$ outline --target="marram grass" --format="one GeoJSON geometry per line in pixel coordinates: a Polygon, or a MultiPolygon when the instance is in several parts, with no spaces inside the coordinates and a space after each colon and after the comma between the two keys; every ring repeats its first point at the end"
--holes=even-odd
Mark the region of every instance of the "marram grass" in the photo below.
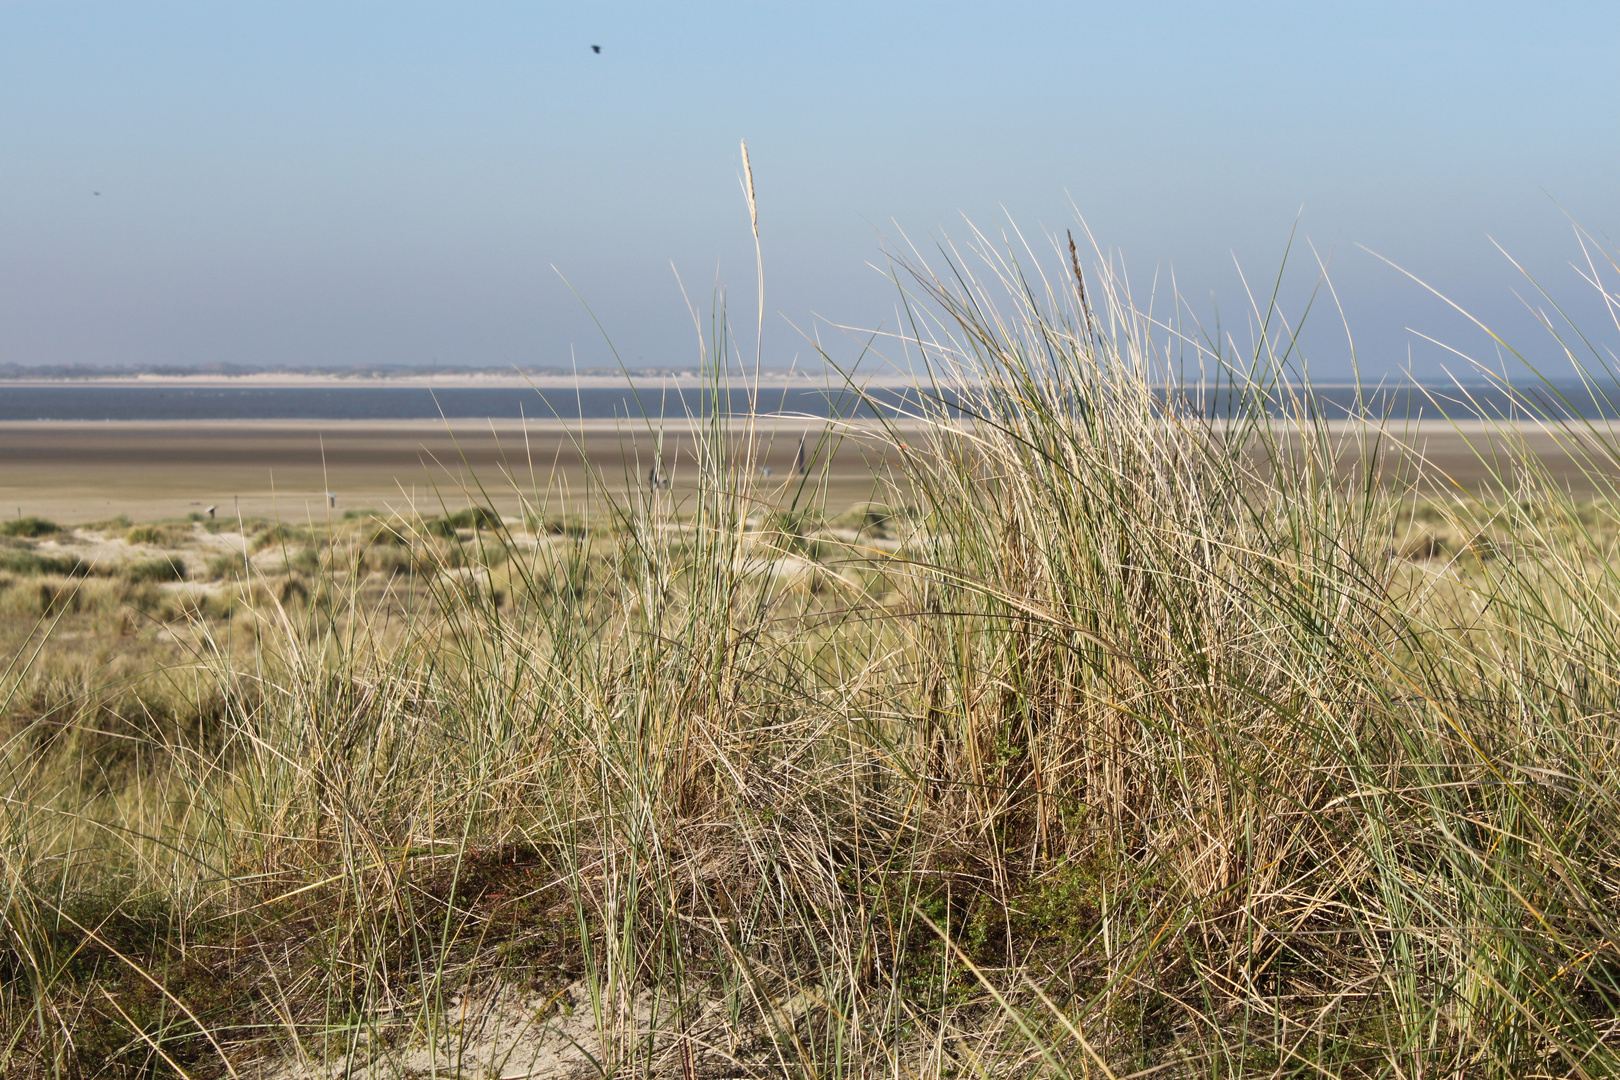
{"type": "MultiPolygon", "coordinates": [[[[1521,444],[1503,484],[1471,501],[1435,497],[1423,470],[1383,451],[1377,418],[1322,419],[1272,337],[1246,358],[1202,356],[1237,392],[1232,416],[1166,406],[1163,332],[1106,276],[1086,298],[1060,257],[1052,278],[990,249],[902,276],[924,405],[904,422],[834,433],[872,445],[887,501],[846,513],[818,502],[817,460],[784,487],[751,467],[758,433],[710,413],[696,460],[700,494],[679,504],[657,485],[560,509],[536,493],[525,519],[335,524],[327,537],[282,530],[285,574],[210,572],[240,592],[235,614],[174,611],[191,659],[117,677],[51,668],[50,605],[0,681],[9,716],[0,755],[0,1071],[9,1076],[611,1075],[616,1076],[1610,1076],[1620,1050],[1617,526],[1606,430],[1573,431],[1598,483],[1590,500],[1562,492],[1521,444]],[[485,1037],[505,993],[544,1040],[485,1037]]],[[[709,368],[728,368],[723,330],[709,368]]]]}

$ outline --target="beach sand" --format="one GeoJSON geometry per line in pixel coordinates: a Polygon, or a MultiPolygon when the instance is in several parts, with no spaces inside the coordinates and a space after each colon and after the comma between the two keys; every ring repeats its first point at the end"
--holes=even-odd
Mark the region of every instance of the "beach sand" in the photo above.
{"type": "MultiPolygon", "coordinates": [[[[0,516],[35,515],[74,525],[124,515],[135,521],[163,520],[215,508],[218,515],[268,516],[301,523],[348,510],[368,509],[435,514],[484,502],[504,513],[518,513],[523,502],[549,513],[581,508],[593,487],[618,493],[644,487],[657,456],[658,436],[644,427],[616,421],[277,421],[241,422],[0,422],[0,516]]],[[[812,457],[827,428],[823,422],[763,421],[755,434],[761,493],[790,500],[801,435],[812,457]]],[[[844,439],[831,453],[826,473],[828,505],[836,509],[879,497],[874,478],[885,458],[869,440],[844,439]]],[[[694,433],[684,421],[663,426],[662,468],[676,499],[695,486],[694,433]]]]}
{"type": "MultiPolygon", "coordinates": [[[[270,516],[297,522],[322,520],[330,513],[366,509],[434,514],[486,502],[504,513],[517,513],[523,500],[547,513],[579,508],[595,483],[618,493],[645,486],[658,437],[645,427],[617,421],[275,421],[241,422],[0,422],[0,515],[38,515],[74,525],[124,515],[137,522],[176,518],[214,506],[218,515],[270,516]]],[[[1388,439],[1420,454],[1440,489],[1479,491],[1490,481],[1490,469],[1469,445],[1486,446],[1492,436],[1480,423],[1425,422],[1391,429],[1388,439]]],[[[826,472],[826,506],[835,513],[857,502],[884,498],[875,477],[897,458],[871,438],[851,437],[840,441],[826,472]]],[[[763,498],[791,499],[800,436],[812,455],[829,426],[820,420],[763,420],[758,430],[758,464],[773,471],[759,486],[763,498]]],[[[663,467],[677,501],[695,485],[694,433],[684,421],[663,426],[663,467]]],[[[1520,433],[1553,474],[1580,494],[1594,488],[1567,447],[1568,437],[1526,428],[1520,433]]]]}

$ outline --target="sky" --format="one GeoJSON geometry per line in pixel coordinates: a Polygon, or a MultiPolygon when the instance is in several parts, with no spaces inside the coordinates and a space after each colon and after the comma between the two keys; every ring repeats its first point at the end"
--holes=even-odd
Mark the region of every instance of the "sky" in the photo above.
{"type": "Polygon", "coordinates": [[[1137,300],[1167,313],[1172,279],[1186,316],[1250,346],[1249,288],[1263,296],[1281,273],[1284,310],[1296,315],[1317,281],[1320,252],[1346,317],[1319,303],[1301,334],[1318,379],[1348,375],[1347,324],[1365,377],[1462,367],[1423,334],[1489,360],[1490,340],[1374,252],[1454,298],[1536,361],[1557,362],[1522,302],[1532,275],[1605,348],[1617,337],[1598,294],[1580,278],[1573,222],[1599,237],[1620,235],[1620,6],[1612,3],[996,3],[194,3],[7,0],[0,8],[0,364],[315,367],[438,366],[689,367],[719,292],[751,358],[756,320],[754,247],[739,181],[746,138],[756,183],[765,280],[764,364],[815,366],[814,337],[844,364],[857,337],[836,327],[893,330],[898,326],[886,252],[1019,229],[1039,249],[1082,219],[1104,254],[1126,270],[1137,300]]]}

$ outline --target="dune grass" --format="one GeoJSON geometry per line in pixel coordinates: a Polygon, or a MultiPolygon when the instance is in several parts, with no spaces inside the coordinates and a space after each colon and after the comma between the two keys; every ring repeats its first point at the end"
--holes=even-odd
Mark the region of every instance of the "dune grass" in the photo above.
{"type": "Polygon", "coordinates": [[[51,535],[60,531],[60,525],[47,519],[35,516],[18,516],[17,518],[0,521],[0,536],[32,538],[51,535]]]}
{"type": "MultiPolygon", "coordinates": [[[[567,507],[532,491],[520,527],[489,515],[262,533],[256,550],[300,545],[299,591],[260,589],[230,626],[193,616],[190,661],[112,679],[89,672],[31,699],[26,648],[0,681],[10,725],[0,750],[0,1070],[9,1076],[242,1075],[519,1075],[544,1052],[549,1074],[709,1076],[1610,1076],[1620,1043],[1620,814],[1615,445],[1606,430],[1562,427],[1591,463],[1599,495],[1576,501],[1525,452],[1508,456],[1494,492],[1446,499],[1383,454],[1378,423],[1332,423],[1285,391],[1290,341],[1269,332],[1250,356],[1204,355],[1238,393],[1231,417],[1166,407],[1162,333],[1109,276],[1089,283],[991,248],[901,275],[925,397],[920,414],[877,431],[884,502],[843,509],[819,502],[816,470],[767,487],[726,415],[711,412],[695,460],[699,495],[679,505],[657,486],[567,507]],[[523,1058],[473,1033],[503,993],[523,995],[522,1024],[571,1032],[523,1058]]],[[[715,388],[732,365],[722,319],[707,365],[715,388]]]]}

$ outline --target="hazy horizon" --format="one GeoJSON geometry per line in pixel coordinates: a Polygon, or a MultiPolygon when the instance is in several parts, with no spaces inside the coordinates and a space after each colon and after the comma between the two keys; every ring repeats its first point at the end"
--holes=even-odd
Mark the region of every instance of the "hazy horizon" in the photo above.
{"type": "MultiPolygon", "coordinates": [[[[1534,351],[1544,348],[1504,246],[1608,349],[1616,336],[1597,295],[1578,279],[1570,219],[1599,235],[1614,234],[1618,11],[1594,4],[1374,5],[1311,12],[1280,4],[1061,5],[762,8],[738,4],[549,6],[92,4],[0,8],[0,124],[9,152],[0,164],[0,366],[613,369],[595,314],[629,368],[686,368],[697,362],[691,305],[706,319],[718,280],[751,353],[755,317],[753,245],[739,184],[738,139],[748,138],[759,195],[766,282],[765,365],[811,362],[801,331],[820,334],[842,360],[854,349],[829,323],[894,329],[894,288],[883,281],[884,245],[969,240],[967,219],[994,235],[1013,222],[1039,248],[1083,217],[1102,249],[1122,260],[1142,301],[1156,288],[1161,313],[1172,277],[1196,318],[1248,342],[1246,286],[1268,292],[1297,219],[1299,231],[1283,293],[1290,319],[1302,309],[1324,256],[1369,379],[1458,362],[1407,328],[1474,350],[1489,340],[1363,247],[1410,269],[1534,351]]],[[[1316,374],[1329,380],[1349,374],[1337,309],[1322,295],[1305,335],[1316,374]]]]}

